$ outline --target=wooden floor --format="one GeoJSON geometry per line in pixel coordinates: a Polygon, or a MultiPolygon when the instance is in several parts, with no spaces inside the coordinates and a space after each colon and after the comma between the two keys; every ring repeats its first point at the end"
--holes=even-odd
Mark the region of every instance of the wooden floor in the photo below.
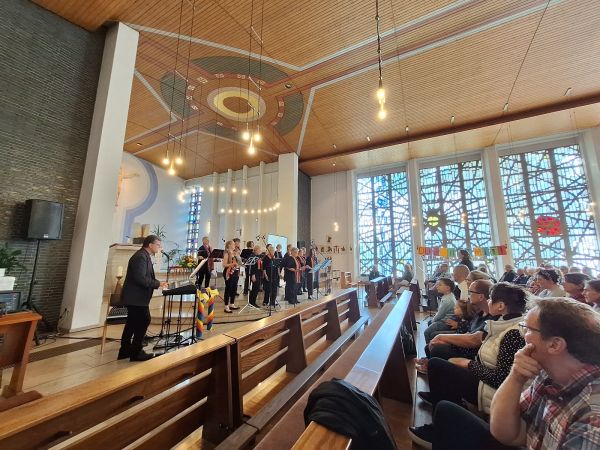
{"type": "MultiPolygon", "coordinates": [[[[107,328],[109,340],[106,345],[104,353],[100,355],[100,345],[33,362],[28,365],[24,383],[24,391],[35,390],[45,396],[80,384],[136,363],[126,360],[116,361],[123,325],[114,325],[107,328]]],[[[384,398],[382,405],[386,416],[394,434],[399,449],[421,448],[412,444],[406,432],[407,427],[413,424],[420,425],[431,422],[431,408],[417,399],[414,410],[410,405],[384,398]]],[[[282,369],[267,381],[262,383],[246,395],[247,401],[244,412],[249,415],[261,408],[277,389],[282,389],[290,375],[282,369]]],[[[43,342],[31,351],[36,352],[55,347],[68,345],[84,339],[101,337],[102,327],[93,329],[70,334],[43,342]]],[[[204,334],[206,339],[245,325],[245,323],[228,323],[226,324],[216,324],[211,331],[204,334]]],[[[308,355],[310,360],[316,358],[324,348],[325,343],[318,341],[311,349],[308,355]]],[[[416,390],[428,390],[426,378],[415,375],[416,390]]],[[[419,337],[416,341],[421,356],[424,341],[423,330],[419,328],[419,337]]],[[[158,334],[161,326],[151,325],[147,334],[158,334]]],[[[362,311],[373,316],[378,310],[365,308],[361,300],[362,311]]],[[[5,382],[10,379],[11,369],[6,369],[2,375],[5,382]]],[[[146,351],[151,351],[153,344],[146,347],[146,351]]],[[[198,445],[193,447],[200,448],[200,440],[196,439],[198,445]]],[[[194,441],[192,434],[186,441],[194,441]]],[[[281,306],[283,310],[290,307],[286,305],[281,306]]],[[[198,436],[201,430],[197,430],[198,436]]]]}

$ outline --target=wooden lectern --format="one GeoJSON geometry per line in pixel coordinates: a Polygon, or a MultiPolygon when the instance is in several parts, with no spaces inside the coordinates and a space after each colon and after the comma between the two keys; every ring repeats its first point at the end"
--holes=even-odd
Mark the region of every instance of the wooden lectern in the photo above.
{"type": "MultiPolygon", "coordinates": [[[[8,409],[42,397],[36,390],[25,393],[22,390],[26,367],[28,362],[30,349],[37,323],[42,318],[39,314],[28,311],[5,315],[0,318],[0,364],[0,368],[15,364],[9,384],[3,388],[0,398],[0,411],[8,409]]],[[[3,383],[0,375],[0,385],[3,383]]]]}

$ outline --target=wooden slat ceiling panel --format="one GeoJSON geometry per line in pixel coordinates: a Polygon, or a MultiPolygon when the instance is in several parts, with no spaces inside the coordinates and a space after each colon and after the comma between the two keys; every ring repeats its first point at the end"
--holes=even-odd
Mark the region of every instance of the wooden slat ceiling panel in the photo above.
{"type": "Polygon", "coordinates": [[[350,169],[366,169],[373,166],[381,166],[397,164],[404,162],[410,158],[445,157],[454,158],[465,152],[479,150],[494,145],[508,144],[520,140],[524,140],[564,132],[570,132],[600,125],[600,103],[520,120],[514,121],[508,124],[490,126],[464,132],[411,142],[410,145],[402,144],[370,151],[365,151],[347,156],[333,157],[318,161],[304,162],[299,163],[301,170],[314,176],[333,172],[332,162],[336,162],[336,171],[343,167],[350,169]]]}
{"type": "MultiPolygon", "coordinates": [[[[545,12],[546,0],[469,0],[463,1],[381,0],[380,11],[382,33],[400,27],[401,32],[382,38],[388,117],[384,122],[377,121],[374,94],[377,84],[374,1],[272,0],[264,1],[264,19],[261,31],[261,1],[254,1],[254,28],[264,39],[263,56],[283,63],[264,61],[286,75],[263,88],[261,95],[267,105],[261,123],[265,153],[250,158],[246,153],[246,144],[218,138],[216,169],[238,168],[243,164],[256,165],[261,158],[272,162],[280,152],[296,151],[302,135],[301,163],[309,175],[331,171],[331,160],[304,161],[341,151],[353,154],[340,158],[337,170],[395,161],[399,158],[444,154],[456,145],[462,150],[502,141],[499,124],[457,134],[456,139],[445,136],[410,143],[410,150],[383,148],[374,152],[354,153],[379,142],[388,144],[405,138],[404,126],[409,125],[411,135],[446,133],[450,131],[449,117],[454,114],[459,125],[500,117],[526,52],[527,57],[511,95],[509,113],[531,111],[577,99],[592,101],[600,95],[600,44],[600,9],[596,0],[552,0],[545,12]],[[270,124],[290,120],[283,133],[270,124]],[[295,69],[323,59],[322,63],[299,71],[295,69]],[[531,48],[527,50],[543,14],[543,19],[531,48]],[[572,96],[566,99],[563,92],[572,86],[572,96]]],[[[92,31],[113,20],[153,29],[141,32],[136,63],[139,78],[134,80],[124,149],[156,163],[163,157],[167,136],[181,130],[180,119],[169,127],[170,98],[161,91],[161,80],[176,70],[179,77],[188,75],[188,82],[197,88],[191,92],[193,104],[199,108],[184,121],[184,133],[194,129],[213,130],[218,121],[229,138],[242,126],[207,107],[207,94],[220,88],[240,86],[240,79],[228,74],[219,82],[211,72],[188,64],[190,60],[214,56],[222,61],[246,61],[250,41],[253,52],[260,53],[257,39],[250,30],[251,0],[32,0],[38,4],[92,31]],[[164,35],[177,32],[215,43],[206,45],[164,35]],[[202,85],[197,77],[208,80],[202,85]]],[[[513,134],[524,138],[543,131],[549,134],[572,127],[570,115],[556,113],[516,122],[513,134]],[[528,123],[528,129],[516,124],[528,123]]],[[[195,160],[196,169],[184,168],[186,176],[203,175],[213,163],[213,133],[200,134],[198,146],[185,136],[186,155],[195,160]]],[[[592,123],[593,107],[581,107],[582,123],[592,123]]]]}
{"type": "MultiPolygon", "coordinates": [[[[449,126],[450,117],[454,114],[458,121],[467,122],[501,112],[520,63],[518,56],[523,54],[528,44],[528,39],[536,24],[533,18],[527,18],[505,27],[505,36],[499,36],[493,29],[400,62],[400,71],[397,64],[388,65],[385,69],[389,115],[382,123],[376,118],[377,106],[372,89],[364,88],[374,86],[377,80],[375,70],[319,90],[314,100],[311,115],[316,111],[321,118],[330,138],[338,141],[338,148],[345,148],[369,135],[375,142],[389,139],[408,125],[412,133],[416,133],[449,126]],[[507,50],[498,54],[492,50],[499,46],[507,50]],[[405,98],[402,99],[401,72],[405,98]],[[501,65],[506,70],[498,71],[497,65],[501,65]],[[404,117],[404,103],[406,107],[407,120],[404,117]]],[[[318,153],[322,137],[309,128],[305,140],[302,156],[308,158],[318,153]]]]}

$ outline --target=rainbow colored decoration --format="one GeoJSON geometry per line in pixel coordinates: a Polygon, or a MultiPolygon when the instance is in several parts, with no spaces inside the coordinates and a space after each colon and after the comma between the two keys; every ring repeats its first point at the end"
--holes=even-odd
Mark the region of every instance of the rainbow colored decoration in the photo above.
{"type": "MultiPolygon", "coordinates": [[[[421,256],[430,256],[448,258],[453,258],[457,256],[458,252],[456,248],[440,247],[435,247],[417,246],[417,254],[421,256]]],[[[473,247],[472,252],[476,257],[491,256],[502,256],[507,255],[507,245],[497,245],[499,246],[483,247],[473,247]]]]}
{"type": "Polygon", "coordinates": [[[219,294],[218,290],[208,288],[204,289],[197,289],[197,294],[198,300],[196,316],[196,338],[200,339],[202,338],[205,326],[207,331],[211,330],[214,318],[214,307],[216,298],[219,294]]]}

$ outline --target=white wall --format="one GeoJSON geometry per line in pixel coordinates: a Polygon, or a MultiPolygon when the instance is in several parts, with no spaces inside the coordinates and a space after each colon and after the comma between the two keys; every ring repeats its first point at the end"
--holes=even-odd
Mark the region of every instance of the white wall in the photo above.
{"type": "Polygon", "coordinates": [[[170,250],[177,245],[185,252],[187,233],[187,217],[189,209],[189,196],[182,203],[177,196],[185,189],[184,180],[178,177],[169,175],[164,169],[153,165],[128,153],[124,152],[121,164],[121,173],[119,179],[120,186],[113,220],[112,233],[112,243],[127,243],[128,237],[132,237],[132,227],[133,223],[149,224],[151,232],[157,225],[164,226],[166,238],[163,242],[164,250],[170,250]]]}
{"type": "Polygon", "coordinates": [[[244,187],[244,170],[232,171],[230,175],[226,173],[217,174],[215,188],[215,192],[210,192],[209,187],[213,185],[213,175],[206,176],[186,181],[187,187],[203,187],[203,192],[200,219],[200,235],[209,235],[211,241],[214,246],[221,245],[227,240],[238,236],[243,243],[248,240],[257,241],[256,236],[264,234],[276,234],[277,224],[277,212],[273,211],[258,214],[257,210],[272,207],[279,201],[278,192],[278,163],[262,164],[262,177],[260,166],[246,168],[246,181],[245,185],[248,191],[247,195],[241,194],[244,187]],[[233,186],[237,188],[237,193],[230,192],[233,186]],[[226,187],[225,193],[220,191],[220,187],[226,187]],[[216,214],[213,206],[217,203],[216,214]],[[244,210],[248,211],[245,215],[244,210]],[[251,214],[252,209],[255,213],[251,214]]]}
{"type": "Polygon", "coordinates": [[[345,251],[335,252],[330,253],[326,251],[323,255],[332,257],[332,269],[352,272],[354,280],[359,278],[356,270],[355,257],[356,253],[355,244],[354,221],[353,176],[352,172],[338,172],[338,173],[312,177],[311,182],[311,237],[319,248],[332,246],[345,247],[345,251]],[[338,223],[339,227],[338,231],[334,231],[334,222],[338,223]],[[331,237],[331,242],[327,243],[329,237],[331,237]]]}

